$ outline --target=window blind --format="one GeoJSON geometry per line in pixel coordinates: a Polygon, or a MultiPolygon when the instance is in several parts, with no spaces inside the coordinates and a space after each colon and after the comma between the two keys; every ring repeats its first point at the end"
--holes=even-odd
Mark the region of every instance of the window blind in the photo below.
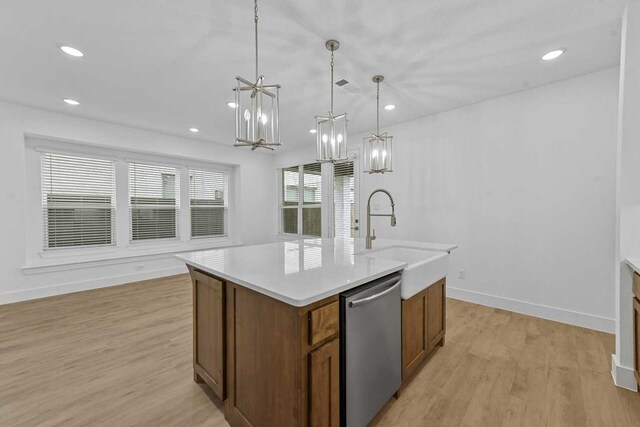
{"type": "Polygon", "coordinates": [[[131,221],[130,236],[131,241],[172,238],[178,237],[179,210],[180,206],[179,184],[180,180],[178,168],[140,163],[129,163],[129,189],[130,217],[131,221]]]}
{"type": "Polygon", "coordinates": [[[333,183],[334,193],[334,208],[333,216],[335,235],[337,237],[354,237],[352,228],[355,226],[354,197],[355,192],[354,169],[354,162],[345,162],[334,165],[333,183]]]}
{"type": "Polygon", "coordinates": [[[282,202],[282,233],[298,234],[298,216],[299,194],[299,166],[283,169],[282,170],[282,202]]]}
{"type": "Polygon", "coordinates": [[[320,163],[316,163],[312,164],[303,165],[304,183],[304,204],[321,204],[322,200],[322,188],[321,165],[320,163]]]}
{"type": "Polygon", "coordinates": [[[189,170],[190,186],[190,201],[191,237],[214,237],[227,235],[228,205],[228,177],[226,173],[198,170],[189,170]]]}
{"type": "Polygon", "coordinates": [[[43,153],[41,160],[41,180],[44,233],[44,249],[108,245],[115,244],[115,167],[114,162],[107,160],[64,155],[49,153],[43,153]]]}
{"type": "Polygon", "coordinates": [[[307,164],[303,166],[303,177],[304,183],[303,194],[302,225],[302,234],[310,236],[321,236],[321,232],[322,212],[321,208],[322,196],[322,188],[321,163],[314,163],[312,164],[307,164]]]}

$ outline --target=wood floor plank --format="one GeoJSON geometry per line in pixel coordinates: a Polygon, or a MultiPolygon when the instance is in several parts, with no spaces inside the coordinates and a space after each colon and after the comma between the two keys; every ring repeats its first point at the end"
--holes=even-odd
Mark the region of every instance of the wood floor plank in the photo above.
{"type": "Polygon", "coordinates": [[[629,426],[640,426],[640,402],[639,393],[634,392],[624,389],[620,388],[616,388],[617,394],[624,409],[624,413],[626,417],[629,426]]]}
{"type": "Polygon", "coordinates": [[[479,426],[493,427],[501,425],[506,415],[510,392],[516,373],[516,366],[514,362],[505,362],[497,358],[490,360],[486,366],[480,381],[463,419],[461,425],[470,427],[479,426]]]}
{"type": "Polygon", "coordinates": [[[568,427],[577,426],[585,426],[587,420],[582,389],[581,377],[579,371],[574,369],[552,366],[550,366],[547,377],[547,390],[545,406],[546,410],[546,418],[548,426],[564,426],[568,427]]]}
{"type": "Polygon", "coordinates": [[[586,419],[588,426],[608,426],[612,427],[621,426],[626,426],[628,422],[622,403],[616,391],[616,387],[613,383],[610,372],[595,371],[590,369],[581,372],[580,374],[586,419]]]}
{"type": "Polygon", "coordinates": [[[527,408],[527,402],[515,396],[510,396],[507,401],[507,404],[501,427],[520,427],[528,425],[527,408]]]}

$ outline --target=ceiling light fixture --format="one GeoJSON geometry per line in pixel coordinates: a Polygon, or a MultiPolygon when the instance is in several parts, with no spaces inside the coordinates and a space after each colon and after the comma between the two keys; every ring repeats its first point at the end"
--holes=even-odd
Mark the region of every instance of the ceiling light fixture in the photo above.
{"type": "Polygon", "coordinates": [[[62,45],[58,47],[60,50],[68,55],[75,57],[83,57],[84,53],[81,51],[73,47],[65,45],[62,45]]]}
{"type": "Polygon", "coordinates": [[[331,53],[331,60],[330,67],[331,71],[330,98],[330,110],[328,116],[316,116],[317,150],[317,161],[322,162],[336,162],[348,160],[347,155],[347,113],[335,115],[333,111],[334,101],[334,52],[339,49],[340,43],[334,39],[326,41],[325,46],[331,53]]]}
{"type": "Polygon", "coordinates": [[[279,131],[279,94],[280,84],[264,85],[264,76],[259,74],[258,61],[258,11],[257,0],[254,0],[255,61],[255,82],[251,82],[239,76],[236,77],[237,85],[234,89],[235,93],[236,117],[236,136],[234,146],[241,146],[250,147],[254,150],[261,148],[273,150],[275,146],[281,146],[279,131]]]}
{"type": "Polygon", "coordinates": [[[76,106],[78,106],[80,103],[77,101],[73,99],[72,99],[67,98],[62,100],[69,105],[76,106]]]}
{"type": "Polygon", "coordinates": [[[388,111],[394,110],[396,107],[396,105],[392,104],[388,104],[384,106],[384,109],[388,111]]]}
{"type": "Polygon", "coordinates": [[[557,58],[561,56],[565,53],[566,53],[566,49],[559,49],[547,53],[541,58],[545,61],[549,61],[557,58]]]}
{"type": "Polygon", "coordinates": [[[309,133],[314,134],[318,133],[317,132],[317,129],[311,129],[310,128],[309,133]]]}
{"type": "Polygon", "coordinates": [[[199,131],[199,129],[194,127],[193,127],[188,130],[193,133],[198,133],[199,131]]]}
{"type": "Polygon", "coordinates": [[[371,79],[376,85],[376,110],[377,114],[376,127],[376,132],[367,137],[363,138],[364,166],[364,172],[370,174],[392,172],[392,153],[393,137],[386,132],[381,134],[380,131],[380,83],[384,80],[384,76],[380,75],[376,75],[371,79]]]}
{"type": "Polygon", "coordinates": [[[234,102],[228,102],[227,105],[228,107],[236,109],[234,108],[237,108],[237,104],[234,102]]]}

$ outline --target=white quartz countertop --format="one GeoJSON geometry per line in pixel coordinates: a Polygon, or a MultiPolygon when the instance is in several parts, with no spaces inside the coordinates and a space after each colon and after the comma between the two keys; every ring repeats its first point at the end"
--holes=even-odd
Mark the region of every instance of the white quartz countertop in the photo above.
{"type": "MultiPolygon", "coordinates": [[[[309,239],[278,242],[258,245],[233,247],[180,254],[178,258],[191,266],[274,298],[291,305],[301,307],[353,288],[405,268],[406,263],[367,256],[363,239],[334,238],[336,239],[309,239]]],[[[425,250],[449,252],[457,247],[456,245],[413,241],[379,239],[374,242],[374,250],[394,246],[417,248],[425,250]]]]}
{"type": "Polygon", "coordinates": [[[633,269],[633,270],[639,274],[640,274],[640,259],[626,259],[625,261],[627,265],[633,269]]]}

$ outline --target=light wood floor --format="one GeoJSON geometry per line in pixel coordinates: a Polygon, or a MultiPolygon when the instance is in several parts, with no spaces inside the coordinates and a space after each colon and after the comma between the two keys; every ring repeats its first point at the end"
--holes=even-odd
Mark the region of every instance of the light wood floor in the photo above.
{"type": "MultiPolygon", "coordinates": [[[[204,387],[193,383],[192,367],[191,292],[187,275],[4,306],[0,306],[0,426],[227,426],[221,411],[222,404],[204,387]]],[[[614,347],[613,336],[597,332],[449,299],[447,308],[448,318],[447,345],[438,351],[397,400],[392,400],[375,426],[546,426],[640,426],[640,395],[616,388],[611,381],[609,363],[614,347]]]]}

